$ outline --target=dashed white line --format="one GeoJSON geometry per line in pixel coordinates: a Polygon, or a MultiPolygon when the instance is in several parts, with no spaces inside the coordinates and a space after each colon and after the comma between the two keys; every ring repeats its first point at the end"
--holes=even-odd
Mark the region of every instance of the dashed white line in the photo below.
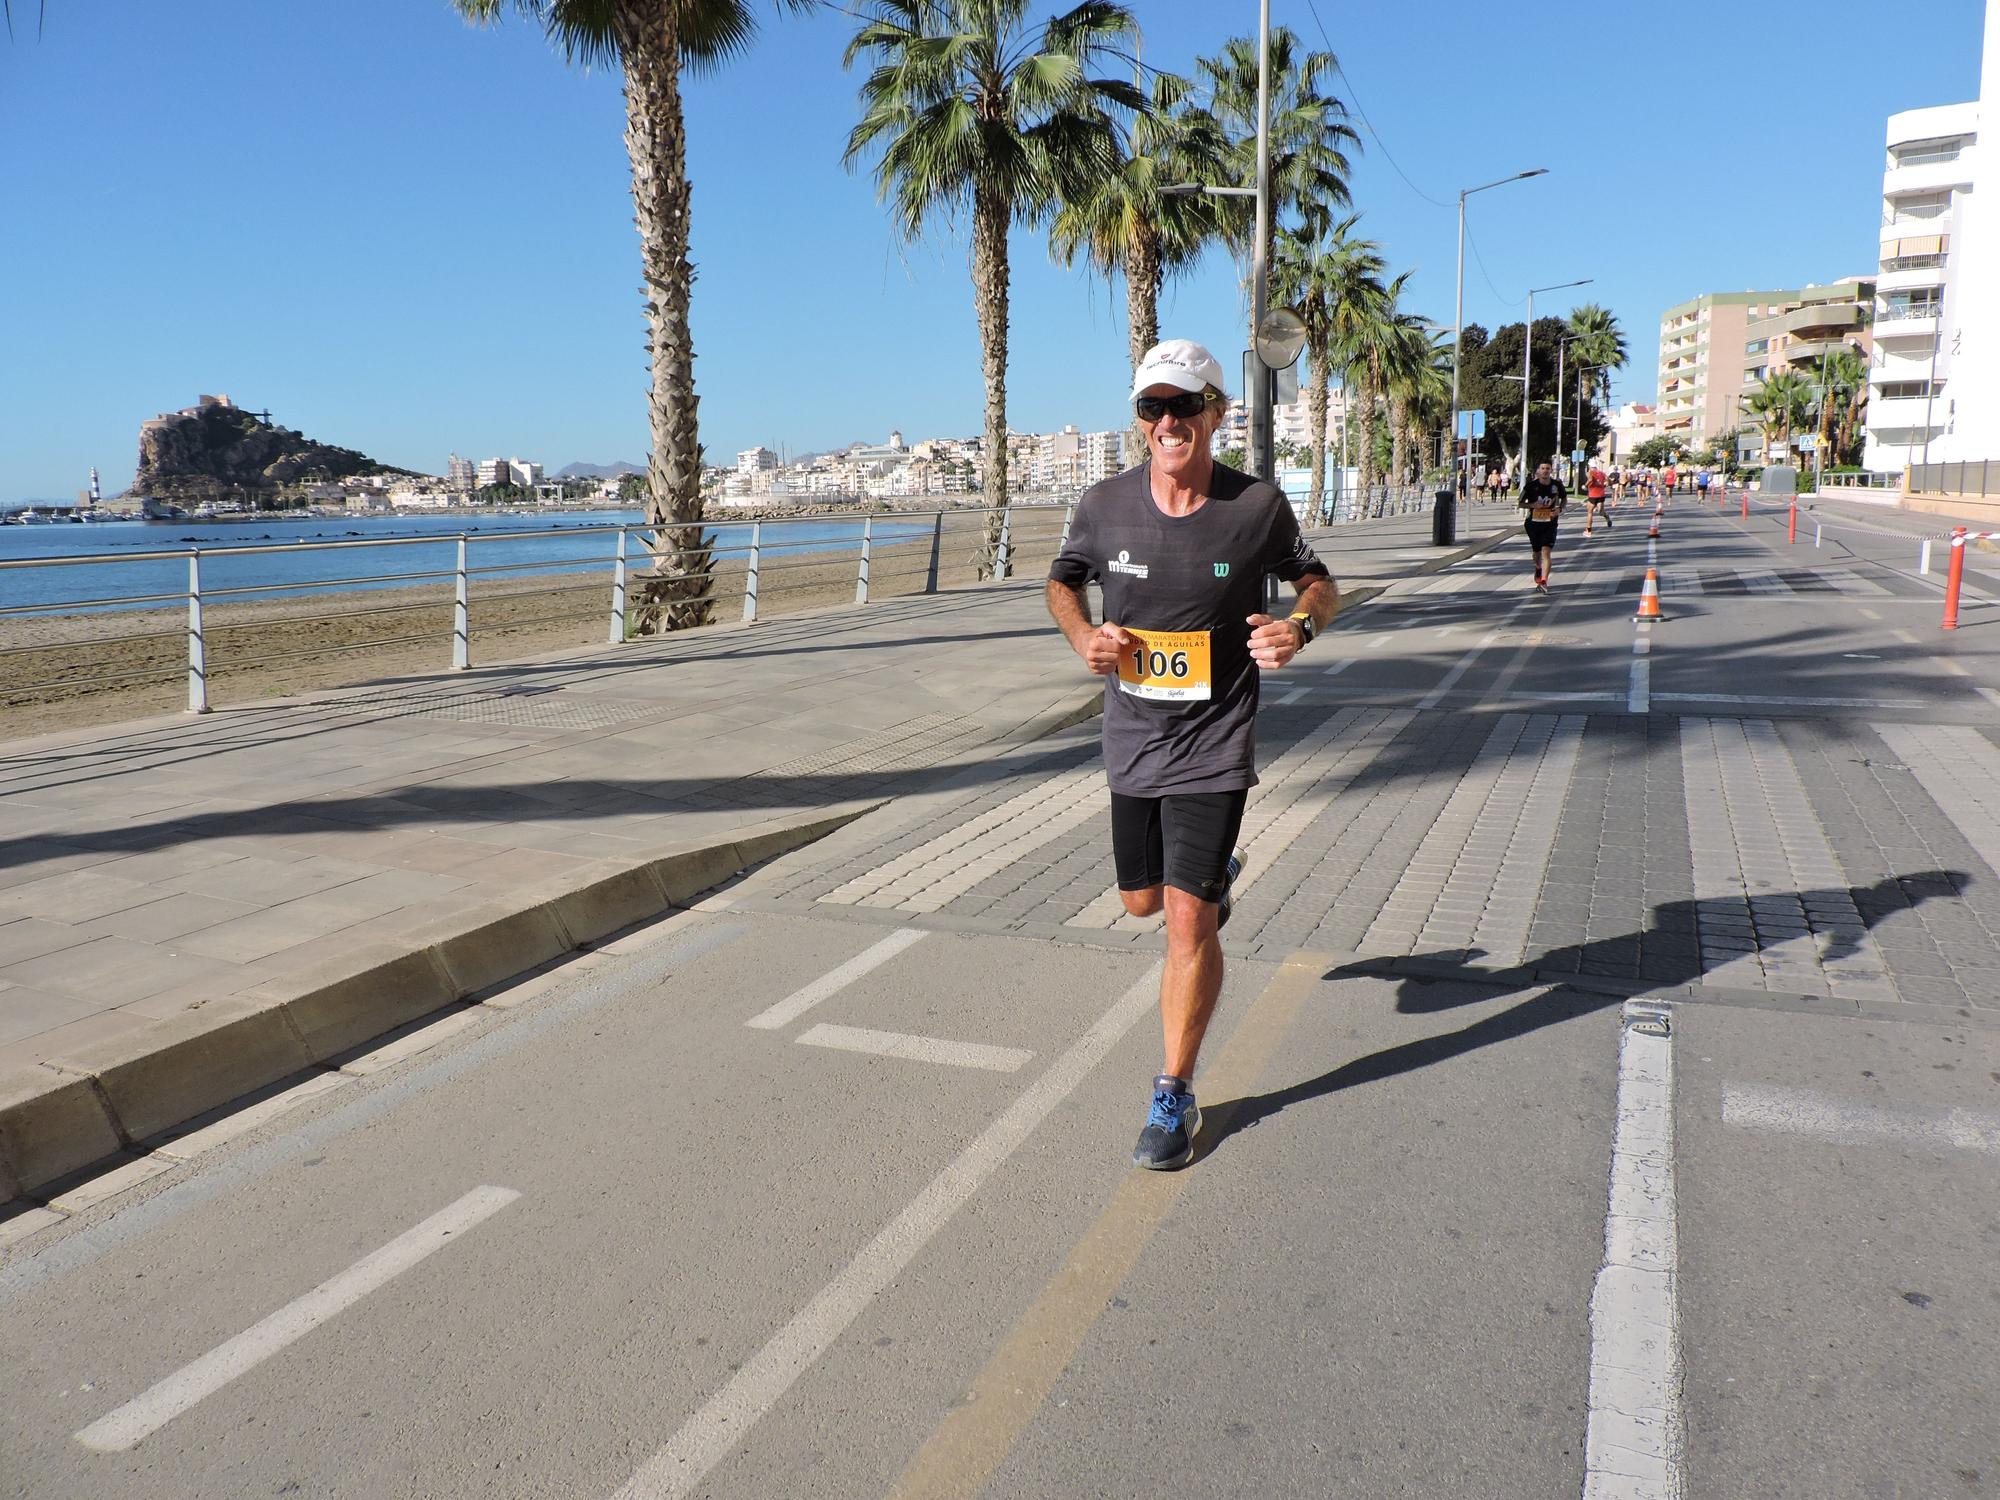
{"type": "Polygon", "coordinates": [[[1277,705],[1287,705],[1298,701],[1306,696],[1308,690],[1303,686],[1292,690],[1274,700],[1277,705]]]}
{"type": "Polygon", "coordinates": [[[1032,1059],[1033,1053],[1022,1049],[949,1040],[895,1032],[818,1023],[796,1039],[797,1044],[1011,1074],[1032,1059]]]}
{"type": "Polygon", "coordinates": [[[1856,1144],[1884,1142],[2000,1153],[2000,1114],[1961,1108],[1928,1111],[1892,1109],[1810,1090],[1724,1084],[1721,1120],[1726,1124],[1856,1144]]]}
{"type": "Polygon", "coordinates": [[[849,960],[748,1020],[745,1025],[757,1029],[777,1030],[789,1024],[807,1011],[927,936],[927,930],[908,928],[896,931],[849,960]]]}
{"type": "Polygon", "coordinates": [[[126,1451],[182,1413],[400,1274],[444,1247],[521,1196],[513,1189],[482,1185],[325,1282],[75,1434],[82,1445],[103,1452],[126,1451]]]}
{"type": "Polygon", "coordinates": [[[1643,621],[1634,626],[1636,632],[1627,693],[1627,711],[1634,714],[1650,713],[1650,637],[1651,623],[1643,621]]]}
{"type": "Polygon", "coordinates": [[[1672,1116],[1673,1064],[1665,1008],[1628,1001],[1621,1036],[1619,1078],[1604,1256],[1591,1299],[1591,1350],[1584,1500],[1682,1500],[1684,1431],[1680,1405],[1682,1373],[1676,1294],[1677,1267],[1672,1116]]]}
{"type": "Polygon", "coordinates": [[[857,1256],[757,1352],[616,1492],[616,1500],[674,1500],[694,1493],[713,1469],[818,1358],[902,1272],[933,1237],[1141,1018],[1155,1013],[1161,969],[1156,963],[861,1250],[857,1256]]]}

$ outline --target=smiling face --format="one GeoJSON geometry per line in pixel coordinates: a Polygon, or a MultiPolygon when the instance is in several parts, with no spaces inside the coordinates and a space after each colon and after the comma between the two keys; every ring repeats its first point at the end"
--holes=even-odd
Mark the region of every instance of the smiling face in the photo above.
{"type": "MultiPolygon", "coordinates": [[[[1181,417],[1168,410],[1151,422],[1140,422],[1146,434],[1150,455],[1156,470],[1177,481],[1190,482],[1205,478],[1210,462],[1210,442],[1224,415],[1221,395],[1212,392],[1199,413],[1192,417],[1181,417]]],[[[1172,385],[1161,383],[1146,387],[1141,395],[1171,399],[1188,394],[1172,385]]]]}

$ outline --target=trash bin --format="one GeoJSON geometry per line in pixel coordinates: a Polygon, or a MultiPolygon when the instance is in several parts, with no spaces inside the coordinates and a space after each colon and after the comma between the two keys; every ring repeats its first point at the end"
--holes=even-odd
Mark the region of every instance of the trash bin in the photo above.
{"type": "Polygon", "coordinates": [[[1456,540],[1456,500],[1450,488],[1435,491],[1432,538],[1433,544],[1439,546],[1453,546],[1456,540]]]}

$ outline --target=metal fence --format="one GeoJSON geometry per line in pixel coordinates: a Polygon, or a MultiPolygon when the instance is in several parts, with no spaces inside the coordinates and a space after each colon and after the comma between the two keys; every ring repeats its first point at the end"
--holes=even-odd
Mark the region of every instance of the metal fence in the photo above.
{"type": "Polygon", "coordinates": [[[1906,493],[1938,494],[1968,497],[2000,497],[2000,459],[1952,463],[1914,464],[1908,467],[1905,488],[1906,493]]]}
{"type": "MultiPolygon", "coordinates": [[[[603,620],[608,642],[625,642],[651,583],[695,579],[655,568],[646,540],[656,528],[635,524],[420,537],[411,536],[0,559],[0,599],[23,591],[5,586],[29,570],[185,563],[185,588],[0,605],[0,622],[89,613],[110,622],[137,606],[185,612],[185,625],[0,646],[0,703],[186,678],[189,711],[208,711],[217,674],[359,650],[432,644],[456,671],[470,668],[481,605],[508,602],[518,608],[487,628],[499,631],[603,620]],[[336,577],[216,585],[203,568],[225,558],[270,559],[305,551],[355,555],[336,577]],[[256,637],[283,626],[364,620],[382,622],[354,640],[282,650],[260,649],[256,637]],[[318,593],[330,595],[325,612],[258,619],[215,619],[214,606],[318,593]],[[451,548],[452,566],[366,572],[368,548],[451,548]],[[367,591],[389,586],[424,595],[369,605],[367,591]],[[96,671],[108,647],[127,647],[118,670],[96,671]],[[495,543],[510,543],[509,561],[480,561],[480,551],[495,543]],[[522,559],[520,543],[548,543],[549,555],[522,559]],[[548,605],[523,616],[520,601],[546,599],[548,605]],[[601,550],[578,555],[579,536],[601,550]]],[[[990,573],[1003,578],[1045,568],[1067,536],[1074,505],[1010,506],[993,531],[986,508],[878,513],[856,517],[809,516],[726,524],[735,535],[723,541],[710,529],[692,555],[706,557],[711,620],[755,621],[763,614],[846,600],[850,578],[854,603],[936,591],[990,573]],[[852,539],[787,535],[800,527],[853,526],[852,539]]]]}

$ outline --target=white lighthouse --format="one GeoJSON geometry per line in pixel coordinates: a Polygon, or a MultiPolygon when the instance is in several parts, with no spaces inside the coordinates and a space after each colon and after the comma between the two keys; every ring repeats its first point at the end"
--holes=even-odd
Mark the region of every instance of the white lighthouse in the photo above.
{"type": "Polygon", "coordinates": [[[101,491],[98,470],[93,466],[90,470],[89,496],[91,507],[95,508],[101,504],[101,491]]]}

